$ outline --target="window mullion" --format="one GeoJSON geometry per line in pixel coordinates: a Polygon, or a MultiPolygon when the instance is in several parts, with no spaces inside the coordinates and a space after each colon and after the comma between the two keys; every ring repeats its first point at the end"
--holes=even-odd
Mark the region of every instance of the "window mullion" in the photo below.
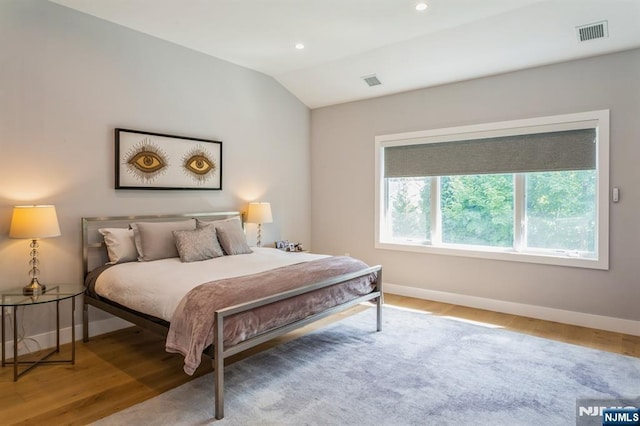
{"type": "Polygon", "coordinates": [[[431,201],[431,239],[432,245],[439,245],[442,241],[442,224],[440,196],[440,177],[431,177],[430,180],[431,191],[430,189],[431,201]]]}
{"type": "Polygon", "coordinates": [[[525,199],[526,192],[525,187],[525,178],[524,174],[518,173],[514,175],[514,250],[517,252],[521,252],[525,247],[526,228],[525,205],[526,200],[525,199]]]}

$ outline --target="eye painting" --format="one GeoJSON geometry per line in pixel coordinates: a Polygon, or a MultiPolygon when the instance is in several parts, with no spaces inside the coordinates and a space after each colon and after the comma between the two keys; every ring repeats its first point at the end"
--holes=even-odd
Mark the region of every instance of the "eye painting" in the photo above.
{"type": "Polygon", "coordinates": [[[149,138],[145,138],[130,149],[125,156],[125,162],[128,172],[135,176],[139,180],[145,182],[151,182],[160,175],[164,173],[169,165],[166,154],[158,147],[151,142],[149,138]]]}
{"type": "Polygon", "coordinates": [[[198,183],[201,184],[205,182],[212,177],[217,168],[215,161],[211,157],[211,155],[201,146],[199,145],[186,154],[183,158],[183,166],[185,173],[198,183]]]}
{"type": "Polygon", "coordinates": [[[222,190],[222,142],[214,140],[115,128],[115,189],[147,189],[170,190],[186,189],[203,190],[222,190]]]}

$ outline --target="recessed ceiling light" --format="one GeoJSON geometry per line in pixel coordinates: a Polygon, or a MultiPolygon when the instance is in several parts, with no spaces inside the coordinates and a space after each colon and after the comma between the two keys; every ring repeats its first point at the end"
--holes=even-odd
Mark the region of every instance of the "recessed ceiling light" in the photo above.
{"type": "Polygon", "coordinates": [[[421,2],[416,4],[415,9],[418,11],[423,11],[427,9],[427,4],[423,2],[421,2]]]}
{"type": "Polygon", "coordinates": [[[303,50],[305,47],[306,46],[302,43],[296,43],[295,48],[298,50],[303,50]]]}

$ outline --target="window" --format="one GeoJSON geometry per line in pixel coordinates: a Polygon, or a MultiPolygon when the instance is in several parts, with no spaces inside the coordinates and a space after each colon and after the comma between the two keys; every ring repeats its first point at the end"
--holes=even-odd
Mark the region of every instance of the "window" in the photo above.
{"type": "Polygon", "coordinates": [[[376,137],[376,248],[404,250],[604,269],[608,269],[608,110],[584,113],[382,136],[376,137]]]}

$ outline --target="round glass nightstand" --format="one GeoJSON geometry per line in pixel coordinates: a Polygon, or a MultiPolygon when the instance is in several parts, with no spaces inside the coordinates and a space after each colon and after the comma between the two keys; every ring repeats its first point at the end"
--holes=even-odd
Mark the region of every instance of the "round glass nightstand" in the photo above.
{"type": "Polygon", "coordinates": [[[14,381],[38,364],[59,364],[64,363],[75,364],[75,298],[84,293],[85,289],[83,285],[75,284],[48,284],[45,293],[37,295],[23,295],[23,287],[4,290],[0,290],[0,305],[2,309],[1,331],[2,337],[2,368],[7,364],[5,351],[6,343],[5,320],[8,309],[12,317],[13,327],[13,355],[14,381]],[[56,302],[56,344],[55,348],[38,359],[31,361],[20,361],[18,355],[18,318],[17,311],[19,307],[50,303],[56,302]],[[71,298],[71,331],[72,335],[71,346],[71,359],[47,360],[50,356],[60,351],[60,301],[71,298]],[[24,371],[18,372],[18,365],[29,365],[24,371]]]}

